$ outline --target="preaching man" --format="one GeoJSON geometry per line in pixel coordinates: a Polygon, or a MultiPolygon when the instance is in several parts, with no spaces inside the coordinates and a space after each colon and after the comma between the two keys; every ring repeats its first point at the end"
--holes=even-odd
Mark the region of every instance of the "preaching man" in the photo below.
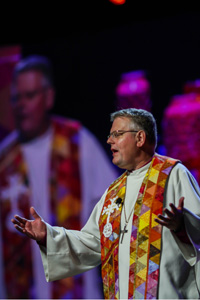
{"type": "Polygon", "coordinates": [[[43,221],[43,220],[32,206],[30,210],[34,220],[30,221],[15,215],[12,221],[19,231],[36,240],[40,247],[45,272],[47,281],[56,280],[81,273],[101,264],[102,268],[102,279],[104,287],[104,295],[106,299],[134,299],[169,299],[188,298],[199,299],[199,281],[196,273],[200,256],[200,190],[197,183],[189,171],[183,166],[179,160],[159,155],[155,151],[157,140],[157,129],[155,120],[151,113],[141,109],[132,108],[118,111],[111,114],[112,127],[107,141],[111,148],[113,156],[113,163],[126,171],[110,185],[96,205],[88,221],[81,231],[70,230],[69,228],[53,227],[43,221]]]}

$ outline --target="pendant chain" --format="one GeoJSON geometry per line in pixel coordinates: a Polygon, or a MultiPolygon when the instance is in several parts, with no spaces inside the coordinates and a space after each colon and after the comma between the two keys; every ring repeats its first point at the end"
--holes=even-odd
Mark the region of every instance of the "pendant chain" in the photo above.
{"type": "Polygon", "coordinates": [[[128,224],[133,211],[135,207],[135,204],[133,207],[128,218],[128,220],[126,214],[125,201],[124,202],[124,213],[125,219],[125,223],[128,224]]]}
{"type": "Polygon", "coordinates": [[[127,220],[125,205],[125,197],[124,199],[124,209],[125,223],[123,231],[122,229],[120,233],[122,234],[121,243],[123,242],[124,234],[128,232],[128,230],[126,228],[130,219],[131,216],[135,207],[135,204],[133,207],[127,220]]]}

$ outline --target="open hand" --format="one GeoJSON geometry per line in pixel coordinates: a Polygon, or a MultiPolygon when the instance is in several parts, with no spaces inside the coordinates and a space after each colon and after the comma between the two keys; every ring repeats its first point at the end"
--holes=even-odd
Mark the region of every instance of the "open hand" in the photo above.
{"type": "Polygon", "coordinates": [[[46,225],[45,223],[40,216],[32,206],[30,209],[31,216],[32,215],[34,219],[35,220],[28,220],[17,215],[14,216],[14,220],[13,218],[11,221],[14,225],[15,228],[20,232],[24,234],[30,238],[39,242],[40,241],[42,241],[46,239],[46,225]]]}
{"type": "Polygon", "coordinates": [[[171,211],[170,210],[166,208],[163,210],[166,214],[168,216],[166,216],[159,214],[157,219],[156,217],[155,220],[155,221],[161,225],[166,227],[171,230],[175,231],[175,232],[180,230],[182,228],[183,224],[183,213],[184,201],[184,197],[182,197],[179,199],[179,203],[177,208],[174,204],[170,203],[171,211]]]}

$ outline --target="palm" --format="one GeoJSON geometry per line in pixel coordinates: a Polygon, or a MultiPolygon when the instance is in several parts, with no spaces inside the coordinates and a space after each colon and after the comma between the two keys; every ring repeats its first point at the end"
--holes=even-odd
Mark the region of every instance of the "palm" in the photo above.
{"type": "Polygon", "coordinates": [[[36,219],[32,221],[32,220],[27,220],[24,226],[25,231],[26,229],[26,235],[27,235],[31,238],[35,240],[39,240],[42,239],[44,234],[45,234],[45,230],[46,226],[43,221],[39,218],[36,219]]]}
{"type": "Polygon", "coordinates": [[[42,219],[32,206],[30,210],[30,211],[34,219],[35,220],[28,220],[17,215],[14,217],[16,218],[11,220],[13,223],[16,229],[27,236],[35,240],[39,241],[43,239],[46,235],[46,225],[42,219]]]}

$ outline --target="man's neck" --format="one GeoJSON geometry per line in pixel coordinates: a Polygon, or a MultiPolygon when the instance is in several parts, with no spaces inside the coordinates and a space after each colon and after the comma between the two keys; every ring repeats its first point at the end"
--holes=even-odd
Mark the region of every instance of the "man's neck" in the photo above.
{"type": "Polygon", "coordinates": [[[31,142],[41,137],[49,130],[50,126],[50,122],[43,127],[43,129],[37,132],[34,132],[27,134],[20,131],[19,132],[19,139],[20,143],[24,144],[27,143],[31,142]]]}
{"type": "Polygon", "coordinates": [[[154,153],[151,154],[147,154],[141,158],[141,157],[139,158],[135,165],[135,167],[134,167],[130,170],[127,171],[131,171],[136,170],[141,168],[147,164],[152,160],[154,153]]]}

